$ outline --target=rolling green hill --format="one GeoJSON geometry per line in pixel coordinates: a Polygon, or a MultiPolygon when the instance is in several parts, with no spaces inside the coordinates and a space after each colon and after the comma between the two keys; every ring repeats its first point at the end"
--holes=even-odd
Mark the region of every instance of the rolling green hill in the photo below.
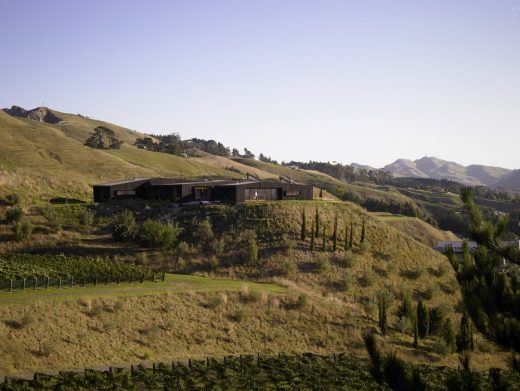
{"type": "Polygon", "coordinates": [[[52,124],[24,118],[13,117],[0,110],[0,131],[3,137],[0,147],[0,192],[5,193],[15,191],[27,198],[38,199],[61,196],[70,196],[88,199],[90,195],[90,186],[95,183],[104,182],[118,178],[148,176],[165,176],[187,178],[201,178],[201,176],[230,177],[242,177],[238,173],[194,159],[188,159],[162,153],[156,153],[136,148],[131,144],[142,134],[111,124],[90,119],[76,115],[55,112],[63,121],[56,124],[52,124]],[[125,143],[120,150],[96,150],[82,144],[94,128],[101,125],[111,128],[125,143]]]}

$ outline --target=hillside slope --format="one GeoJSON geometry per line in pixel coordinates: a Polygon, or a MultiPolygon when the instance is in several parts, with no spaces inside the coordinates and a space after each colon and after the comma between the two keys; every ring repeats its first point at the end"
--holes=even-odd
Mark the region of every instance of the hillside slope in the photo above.
{"type": "Polygon", "coordinates": [[[19,191],[29,197],[42,198],[53,196],[63,196],[90,197],[90,186],[95,183],[121,178],[132,177],[174,176],[184,178],[199,178],[203,176],[228,177],[241,177],[237,173],[193,159],[188,159],[168,154],[152,152],[136,148],[132,144],[141,134],[115,125],[93,120],[78,116],[55,112],[58,117],[63,118],[63,122],[52,124],[25,118],[13,117],[0,110],[0,128],[3,138],[0,148],[1,192],[19,191]],[[85,138],[99,125],[107,126],[115,131],[116,135],[126,141],[120,150],[96,150],[83,145],[85,138]]]}

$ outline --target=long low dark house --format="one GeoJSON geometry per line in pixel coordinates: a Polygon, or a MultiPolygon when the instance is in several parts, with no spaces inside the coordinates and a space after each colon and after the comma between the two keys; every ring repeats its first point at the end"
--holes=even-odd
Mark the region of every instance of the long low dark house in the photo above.
{"type": "Polygon", "coordinates": [[[121,180],[93,186],[94,202],[105,202],[116,199],[135,198],[150,200],[162,200],[182,204],[199,202],[204,203],[209,202],[238,203],[248,201],[273,200],[313,200],[313,189],[311,185],[278,181],[256,180],[219,180],[191,181],[162,178],[134,178],[136,179],[121,180]]]}

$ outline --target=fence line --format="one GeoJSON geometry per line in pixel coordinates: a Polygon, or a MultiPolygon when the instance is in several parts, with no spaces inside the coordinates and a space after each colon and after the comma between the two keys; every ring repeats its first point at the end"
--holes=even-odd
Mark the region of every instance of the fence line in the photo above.
{"type": "Polygon", "coordinates": [[[116,285],[122,283],[143,283],[148,281],[155,282],[164,281],[166,272],[159,272],[148,275],[144,273],[127,275],[99,275],[88,277],[78,277],[70,276],[66,278],[51,278],[47,277],[41,278],[34,278],[12,279],[0,281],[0,291],[9,292],[36,290],[60,289],[78,287],[82,287],[102,285],[116,285]]]}
{"type": "MultiPolygon", "coordinates": [[[[93,368],[74,369],[44,372],[38,372],[16,375],[6,375],[0,376],[0,382],[7,384],[11,382],[24,381],[53,379],[63,375],[83,375],[89,373],[112,373],[120,371],[124,371],[132,375],[142,370],[150,371],[154,374],[164,368],[173,368],[184,367],[190,369],[204,367],[208,368],[215,364],[222,364],[226,367],[232,368],[237,366],[241,369],[248,365],[254,365],[259,366],[274,358],[283,358],[296,360],[301,359],[306,355],[315,358],[328,359],[336,362],[348,354],[344,352],[321,355],[314,353],[303,353],[293,352],[291,353],[258,353],[240,354],[208,357],[210,356],[202,356],[195,358],[174,359],[170,361],[143,361],[138,363],[128,364],[118,364],[93,368]]],[[[361,359],[357,361],[365,361],[361,359]]]]}

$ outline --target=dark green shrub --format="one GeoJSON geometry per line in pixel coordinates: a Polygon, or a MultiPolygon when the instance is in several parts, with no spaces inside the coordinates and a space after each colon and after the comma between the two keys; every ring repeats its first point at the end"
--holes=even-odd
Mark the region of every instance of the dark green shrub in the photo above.
{"type": "Polygon", "coordinates": [[[82,208],[84,209],[81,209],[78,215],[78,221],[81,226],[87,229],[91,228],[94,222],[95,217],[95,213],[91,210],[86,208],[82,208]]]}
{"type": "Polygon", "coordinates": [[[280,261],[279,270],[279,274],[282,276],[291,276],[295,275],[298,271],[298,268],[295,262],[291,260],[287,259],[286,259],[281,262],[280,261]]]}
{"type": "Polygon", "coordinates": [[[139,240],[142,245],[152,248],[170,248],[174,246],[182,229],[175,226],[169,223],[163,223],[154,220],[148,219],[142,225],[139,230],[139,240]]]}
{"type": "Polygon", "coordinates": [[[31,237],[33,229],[33,225],[27,220],[23,219],[21,220],[13,223],[12,228],[15,238],[16,241],[20,241],[27,240],[31,237]]]}
{"type": "Polygon", "coordinates": [[[24,214],[22,209],[18,206],[13,206],[15,207],[8,208],[5,213],[5,219],[7,223],[11,223],[18,222],[22,219],[24,214]]]}
{"type": "Polygon", "coordinates": [[[235,311],[232,313],[228,315],[229,319],[235,322],[240,323],[244,321],[248,318],[248,316],[247,312],[243,309],[239,309],[235,311]]]}
{"type": "Polygon", "coordinates": [[[20,203],[20,199],[19,195],[15,193],[11,193],[6,196],[5,199],[8,204],[12,206],[17,205],[20,203]]]}
{"type": "Polygon", "coordinates": [[[296,242],[290,238],[287,234],[283,234],[280,240],[279,245],[280,250],[285,254],[287,254],[296,247],[296,242]]]}
{"type": "Polygon", "coordinates": [[[252,264],[256,263],[258,260],[258,254],[259,248],[256,240],[254,239],[250,239],[247,243],[245,255],[245,259],[247,263],[252,264]]]}
{"type": "Polygon", "coordinates": [[[115,239],[121,241],[131,241],[135,239],[139,230],[139,228],[136,222],[134,214],[130,210],[126,210],[122,212],[115,215],[113,219],[112,226],[112,234],[115,239]]]}
{"type": "Polygon", "coordinates": [[[319,273],[323,273],[329,270],[330,268],[330,262],[329,257],[327,253],[319,253],[317,257],[315,267],[317,272],[319,273]]]}
{"type": "Polygon", "coordinates": [[[49,208],[43,212],[43,215],[46,219],[50,230],[54,233],[60,232],[63,228],[64,220],[63,216],[56,210],[52,208],[49,208]]]}

